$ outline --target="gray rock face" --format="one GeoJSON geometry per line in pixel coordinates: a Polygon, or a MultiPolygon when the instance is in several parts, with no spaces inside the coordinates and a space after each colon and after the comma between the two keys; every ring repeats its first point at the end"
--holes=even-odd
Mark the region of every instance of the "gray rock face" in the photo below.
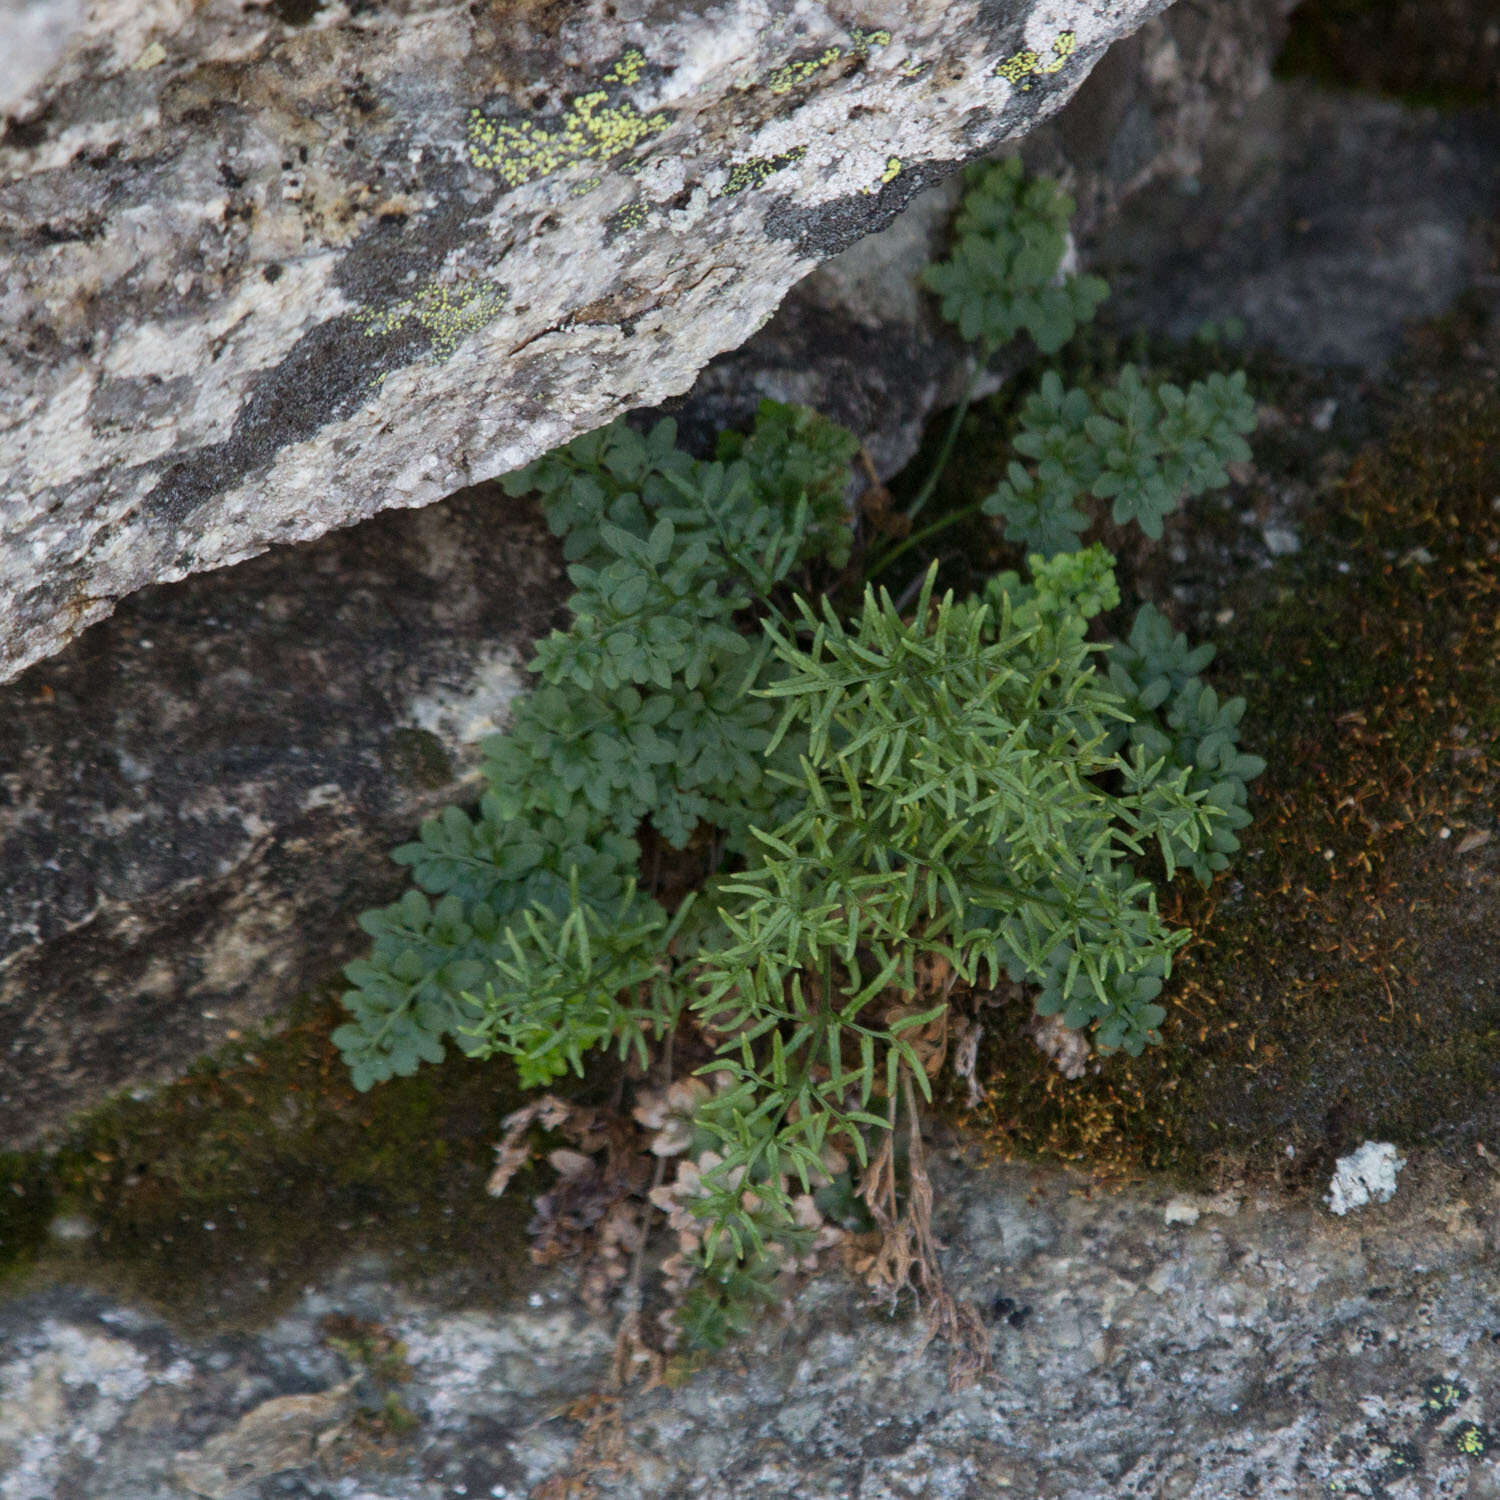
{"type": "Polygon", "coordinates": [[[532,642],[551,626],[562,564],[536,511],[483,486],[421,513],[387,517],[296,550],[281,549],[238,568],[143,592],[69,650],[0,691],[0,867],[6,872],[0,924],[0,1141],[25,1143],[62,1114],[120,1088],[175,1074],[188,1059],[263,1016],[355,954],[363,937],[350,914],[395,896],[405,881],[384,855],[434,809],[477,792],[477,739],[502,724],[532,642]]]}
{"type": "MultiPolygon", "coordinates": [[[[56,657],[0,689],[0,1146],[26,1145],[71,1110],[170,1075],[232,1031],[271,1013],[359,950],[358,910],[395,897],[404,879],[384,858],[435,807],[476,794],[474,737],[504,721],[504,703],[563,594],[560,566],[534,513],[479,486],[435,508],[388,514],[312,545],[279,548],[247,564],[142,592],[56,657]]],[[[688,440],[747,419],[762,396],[804,401],[857,430],[885,476],[911,456],[928,412],[963,376],[962,356],[915,288],[916,273],[940,246],[956,183],[926,190],[906,215],[803,280],[759,337],[713,362],[675,411],[688,440]]],[[[1080,199],[1080,229],[1102,222],[1141,179],[1194,166],[1211,118],[1223,118],[1263,83],[1279,26],[1279,6],[1241,0],[1216,12],[1216,29],[1182,6],[1150,22],[1104,63],[1060,114],[1025,143],[1040,165],[1063,176],[1080,199]],[[1111,149],[1109,131],[1149,121],[1154,157],[1111,149]]]]}
{"type": "Polygon", "coordinates": [[[0,1498],[24,1500],[43,1494],[92,1500],[180,1500],[189,1495],[430,1500],[462,1495],[519,1500],[571,1471],[601,1497],[920,1497],[924,1500],[1129,1500],[1299,1500],[1329,1493],[1413,1500],[1498,1494],[1500,1184],[1454,1185],[1419,1170],[1394,1203],[1347,1225],[1309,1206],[1233,1191],[1189,1204],[1149,1190],[1112,1191],[1079,1175],[947,1165],[936,1182],[952,1281],[984,1311],[994,1370],[970,1388],[950,1391],[941,1347],[922,1348],[921,1321],[871,1310],[849,1278],[829,1273],[679,1389],[627,1390],[611,1425],[606,1407],[573,1404],[605,1388],[613,1327],[580,1307],[565,1271],[539,1283],[523,1306],[459,1307],[390,1286],[379,1263],[356,1263],[311,1289],[289,1315],[260,1334],[187,1339],[142,1311],[67,1287],[0,1305],[0,1498]],[[403,1343],[411,1379],[390,1389],[416,1422],[397,1442],[360,1432],[358,1406],[379,1409],[381,1393],[319,1336],[329,1313],[379,1324],[403,1343]],[[606,1420],[593,1447],[579,1437],[588,1410],[606,1420]]]}
{"type": "Polygon", "coordinates": [[[210,5],[108,2],[94,6],[53,67],[12,110],[0,146],[0,487],[7,500],[0,550],[0,678],[53,651],[135,589],[249,557],[395,507],[418,506],[505,471],[625,410],[683,392],[710,357],[745,340],[810,268],[891,220],[919,188],[1047,116],[1077,87],[1106,47],[1163,8],[1164,0],[873,3],[862,8],[772,0],[764,5],[439,3],[210,5]]]}
{"type": "Polygon", "coordinates": [[[1500,201],[1500,118],[1480,111],[1450,115],[1407,109],[1389,100],[1325,94],[1309,86],[1280,84],[1260,94],[1233,131],[1217,137],[1206,171],[1183,182],[1160,181],[1138,196],[1103,237],[1102,253],[1149,273],[1131,277],[1119,311],[1186,338],[1205,320],[1238,316],[1252,340],[1293,360],[1378,372],[1398,349],[1404,323],[1441,315],[1466,286],[1492,279],[1495,253],[1488,226],[1500,201]]]}

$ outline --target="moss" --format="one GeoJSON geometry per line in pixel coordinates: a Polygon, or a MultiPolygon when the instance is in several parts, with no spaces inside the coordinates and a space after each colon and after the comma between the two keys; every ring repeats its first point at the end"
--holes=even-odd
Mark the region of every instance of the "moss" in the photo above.
{"type": "Polygon", "coordinates": [[[1271,767],[1252,792],[1254,817],[1239,865],[1209,892],[1174,891],[1169,912],[1197,934],[1175,969],[1163,1045],[1134,1060],[1117,1056],[1073,1084],[1063,1080],[1021,1034],[1020,1015],[1007,1017],[983,1052],[986,1134],[1009,1153],[1084,1160],[1125,1173],[1158,1168],[1202,1184],[1228,1169],[1311,1179],[1365,1136],[1431,1148],[1460,1163],[1500,1125],[1500,883],[1490,832],[1500,767],[1500,402],[1489,383],[1416,402],[1392,436],[1362,456],[1340,487],[1322,534],[1272,573],[1261,600],[1221,642],[1219,685],[1248,697],[1247,736],[1271,767]]]}
{"type": "Polygon", "coordinates": [[[461,1272],[456,1290],[502,1294],[528,1275],[523,1225],[529,1211],[522,1193],[495,1200],[483,1192],[501,1119],[517,1101],[511,1070],[458,1057],[360,1095],[328,1035],[344,1018],[331,994],[304,999],[283,1031],[227,1046],[148,1099],[121,1098],[79,1121],[62,1141],[41,1152],[0,1158],[0,1274],[32,1284],[60,1274],[153,1302],[187,1323],[253,1323],[298,1293],[310,1275],[358,1247],[388,1253],[398,1273],[422,1280],[461,1272]],[[62,1215],[83,1217],[94,1231],[86,1241],[56,1241],[47,1228],[62,1215]]]}
{"type": "Polygon", "coordinates": [[[454,773],[451,760],[441,740],[431,732],[415,728],[402,728],[393,732],[386,741],[385,760],[392,775],[409,784],[431,789],[438,789],[451,785],[454,773]]]}

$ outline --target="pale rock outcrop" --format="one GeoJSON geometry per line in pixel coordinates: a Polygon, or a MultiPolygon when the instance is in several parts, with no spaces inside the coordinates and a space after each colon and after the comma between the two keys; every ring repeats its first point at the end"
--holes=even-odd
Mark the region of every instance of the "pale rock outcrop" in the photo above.
{"type": "Polygon", "coordinates": [[[371,0],[93,1],[54,64],[10,109],[0,148],[0,621],[0,678],[50,653],[136,588],[248,558],[277,542],[307,539],[391,507],[422,505],[511,468],[614,415],[683,392],[713,355],[743,342],[814,265],[890,221],[918,189],[1053,113],[1110,45],[1162,9],[1164,0],[760,0],[753,4],[371,0]]]}

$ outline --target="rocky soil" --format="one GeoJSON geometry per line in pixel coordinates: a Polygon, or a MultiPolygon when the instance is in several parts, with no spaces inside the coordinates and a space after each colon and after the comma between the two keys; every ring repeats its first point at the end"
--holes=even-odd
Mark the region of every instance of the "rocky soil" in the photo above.
{"type": "MultiPolygon", "coordinates": [[[[1179,1018],[1173,1043],[1184,1094],[1212,1101],[1240,1144],[1214,1154],[1179,1130],[1165,1095],[1132,1102],[1119,1074],[1066,1079],[995,1042],[985,1055],[986,1106],[954,1125],[938,1166],[937,1222],[952,1283],[981,1312],[992,1373],[955,1391],[945,1347],[923,1344],[921,1316],[870,1307],[854,1279],[830,1269],[732,1349],[652,1389],[609,1387],[613,1324],[586,1311],[567,1268],[530,1269],[513,1228],[494,1227],[499,1286],[421,1256],[430,1221],[401,1253],[371,1253],[356,1214],[330,1223],[317,1247],[301,1241],[268,1313],[230,1296],[204,1319],[191,1254],[171,1261],[179,1287],[87,1274],[120,1250],[107,1206],[83,1192],[47,1199],[46,1242],[0,1308],[0,1500],[273,1500],[435,1500],[439,1497],[784,1495],[937,1500],[1367,1496],[1372,1500],[1500,1497],[1500,1142],[1489,1135],[1497,1079],[1494,957],[1480,915],[1496,907],[1492,816],[1482,805],[1389,866],[1423,964],[1391,1005],[1435,1013],[1468,1050],[1426,1076],[1412,1063],[1412,1028],[1380,1032],[1374,1006],[1293,1032],[1285,1018],[1332,973],[1385,972],[1335,937],[1326,959],[1298,927],[1288,974],[1232,1019],[1263,1046],[1206,1043],[1179,1018]],[[1382,1119],[1407,1120],[1394,1199],[1335,1218],[1325,1200],[1334,1160],[1382,1119]],[[1319,1027],[1343,1072],[1274,1084],[1297,1044],[1315,1050],[1319,1027]],[[1192,1190],[1141,1165],[1158,1158],[1195,1177],[1192,1190]],[[1431,1012],[1446,985],[1464,1002],[1431,1012]],[[1027,1150],[1049,1161],[994,1161],[1027,1150]]],[[[1205,317],[1243,319],[1251,353],[1282,372],[1255,466],[1221,507],[1170,539],[1177,603],[1189,623],[1225,631],[1258,600],[1294,614],[1293,577],[1322,590],[1378,554],[1325,525],[1354,447],[1382,430],[1404,394],[1494,370],[1500,161],[1493,114],[1433,111],[1284,83],[1269,93],[1247,129],[1225,133],[1202,172],[1155,188],[1119,230],[1084,248],[1116,271],[1116,320],[1189,336],[1205,317]],[[1319,558],[1306,576],[1278,570],[1319,558]]],[[[1356,708],[1331,702],[1297,730],[1311,792],[1283,777],[1262,812],[1317,831],[1299,871],[1325,867],[1317,801],[1356,708]]],[[[233,1224],[184,1191],[172,1234],[222,1240],[233,1224]]],[[[1413,598],[1448,575],[1412,550],[1380,563],[1413,598]]],[[[1472,745],[1444,740],[1443,765],[1470,775],[1472,745]]],[[[1413,663],[1449,648],[1413,639],[1413,663]]],[[[1313,638],[1297,655],[1338,654],[1313,638]]],[[[1341,843],[1328,865],[1364,851],[1341,843]]]]}

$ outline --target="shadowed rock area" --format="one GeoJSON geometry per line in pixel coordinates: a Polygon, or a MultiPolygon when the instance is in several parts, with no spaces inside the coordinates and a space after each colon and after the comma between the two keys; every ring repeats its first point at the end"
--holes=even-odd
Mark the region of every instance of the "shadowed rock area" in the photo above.
{"type": "Polygon", "coordinates": [[[1317,1209],[1237,1191],[1195,1198],[1102,1189],[1083,1176],[966,1164],[940,1172],[939,1217],[955,1284],[982,1309],[993,1372],[977,1385],[950,1391],[943,1348],[923,1345],[921,1319],[869,1307],[850,1278],[830,1274],[681,1386],[606,1396],[611,1330],[582,1307],[567,1272],[545,1276],[525,1300],[502,1308],[446,1303],[440,1284],[419,1293],[394,1291],[379,1260],[350,1264],[263,1332],[191,1339],[135,1308],[69,1289],[40,1293],[0,1308],[1,1496],[228,1498],[439,1500],[454,1496],[755,1497],[1081,1500],[1219,1500],[1240,1495],[1491,1496],[1499,1483],[1493,1404],[1500,1368],[1496,1307],[1500,1177],[1455,1203],[1440,1179],[1404,1181],[1395,1203],[1345,1223],[1317,1209]]]}
{"type": "MultiPolygon", "coordinates": [[[[476,795],[477,737],[504,723],[504,705],[565,590],[558,558],[533,510],[479,485],[433,509],[385,515],[309,546],[279,548],[249,564],[145,591],[62,653],[0,690],[0,1146],[27,1144],[73,1109],[171,1075],[199,1053],[279,1008],[359,951],[358,910],[394,898],[402,882],[384,856],[436,807],[476,795]]],[[[803,402],[851,426],[886,477],[911,458],[926,417],[962,383],[964,356],[915,285],[919,269],[941,248],[957,183],[925,192],[907,215],[802,280],[760,336],[710,365],[687,398],[671,405],[687,440],[708,447],[716,429],[746,423],[762,396],[803,402]]],[[[1062,173],[1080,199],[1079,230],[1107,221],[1132,188],[1197,166],[1211,122],[1265,86],[1281,7],[1242,0],[1206,27],[1195,10],[1176,8],[1121,45],[1057,118],[1025,142],[1038,167],[1062,173]]],[[[364,477],[333,493],[365,506],[381,489],[364,477]]]]}

